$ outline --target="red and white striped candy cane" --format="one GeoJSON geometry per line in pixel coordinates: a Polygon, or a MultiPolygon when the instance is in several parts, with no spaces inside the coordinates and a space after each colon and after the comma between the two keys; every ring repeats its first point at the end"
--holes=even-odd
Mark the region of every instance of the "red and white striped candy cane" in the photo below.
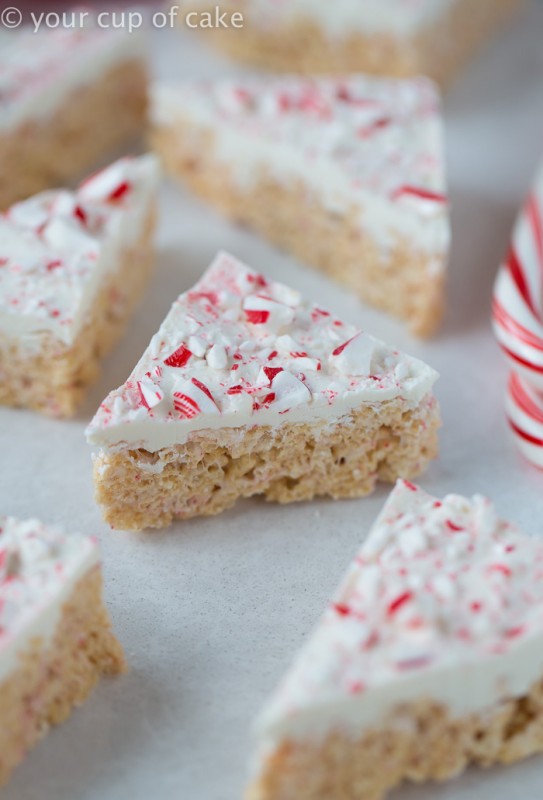
{"type": "Polygon", "coordinates": [[[506,411],[509,424],[515,436],[519,448],[525,457],[538,467],[543,468],[543,398],[539,392],[515,372],[511,371],[509,378],[506,397],[506,411]]]}
{"type": "Polygon", "coordinates": [[[543,468],[543,168],[539,171],[535,184],[515,225],[512,242],[507,259],[500,269],[494,288],[493,307],[493,327],[499,343],[512,368],[508,386],[506,404],[508,420],[521,451],[534,464],[543,468]]]}

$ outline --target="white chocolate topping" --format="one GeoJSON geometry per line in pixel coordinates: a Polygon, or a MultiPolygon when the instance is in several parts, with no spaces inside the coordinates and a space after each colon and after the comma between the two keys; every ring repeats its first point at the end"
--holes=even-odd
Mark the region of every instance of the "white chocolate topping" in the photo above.
{"type": "Polygon", "coordinates": [[[42,120],[53,114],[67,102],[73,92],[82,90],[123,61],[143,59],[142,41],[139,35],[120,30],[94,28],[58,29],[44,28],[36,33],[27,29],[11,32],[1,39],[0,47],[0,130],[8,131],[29,122],[42,120]]]}
{"type": "Polygon", "coordinates": [[[92,538],[74,535],[66,535],[57,528],[45,526],[37,520],[18,521],[10,517],[0,517],[0,682],[18,667],[20,656],[39,640],[45,647],[55,632],[64,603],[68,598],[79,578],[99,563],[98,547],[92,538]]]}
{"type": "Polygon", "coordinates": [[[403,354],[334,317],[325,309],[305,303],[298,292],[268,279],[224,253],[219,255],[196,286],[179,297],[127,382],[105,399],[87,431],[89,443],[103,447],[141,446],[151,452],[186,441],[191,432],[200,430],[321,420],[336,421],[364,403],[377,403],[401,397],[407,410],[416,406],[430,390],[438,374],[421,362],[403,354]]]}
{"type": "Polygon", "coordinates": [[[49,332],[64,343],[71,343],[83,325],[92,302],[105,277],[117,268],[124,249],[130,247],[141,236],[143,223],[153,208],[158,180],[158,165],[153,155],[136,158],[124,158],[87,180],[74,192],[59,190],[46,191],[13,206],[0,217],[0,331],[8,335],[19,336],[49,332]]]}
{"type": "Polygon", "coordinates": [[[498,517],[491,503],[478,495],[470,499],[450,494],[440,502],[409,482],[399,481],[351,566],[333,602],[260,718],[258,730],[264,750],[286,738],[322,736],[337,728],[358,736],[373,725],[409,723],[399,707],[425,698],[444,704],[453,717],[478,712],[506,699],[522,696],[543,673],[543,543],[524,535],[498,517]]]}
{"type": "Polygon", "coordinates": [[[436,254],[432,269],[442,269],[449,241],[448,203],[446,195],[442,129],[439,110],[439,95],[433,84],[425,78],[395,80],[358,75],[340,78],[254,77],[208,82],[194,82],[175,87],[158,85],[152,93],[152,118],[156,127],[174,130],[192,125],[212,133],[213,156],[224,164],[227,175],[243,187],[257,182],[262,174],[287,185],[303,184],[333,214],[349,215],[385,249],[407,238],[410,248],[436,254]]]}

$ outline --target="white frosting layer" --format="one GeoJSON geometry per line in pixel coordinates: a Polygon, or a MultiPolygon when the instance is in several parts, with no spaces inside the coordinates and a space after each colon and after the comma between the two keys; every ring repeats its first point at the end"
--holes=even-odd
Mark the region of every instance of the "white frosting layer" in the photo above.
{"type": "Polygon", "coordinates": [[[432,270],[442,268],[449,241],[449,229],[439,97],[433,84],[426,79],[397,80],[359,76],[343,78],[307,78],[290,76],[278,78],[247,78],[211,83],[207,82],[189,83],[179,87],[157,86],[152,93],[152,118],[156,127],[186,127],[187,121],[198,128],[213,132],[215,157],[222,161],[241,186],[251,186],[264,172],[280,182],[291,183],[301,181],[333,213],[354,213],[362,228],[386,248],[400,237],[412,238],[415,247],[436,254],[432,270]]]}
{"type": "Polygon", "coordinates": [[[4,214],[0,214],[0,332],[13,336],[24,337],[49,332],[66,344],[71,343],[85,322],[89,309],[106,276],[117,269],[124,250],[134,244],[142,234],[142,227],[154,204],[159,172],[156,159],[149,155],[137,159],[124,158],[86,181],[74,192],[63,190],[46,191],[15,205],[4,214]]]}
{"type": "Polygon", "coordinates": [[[401,396],[407,410],[416,406],[430,391],[438,373],[421,362],[403,354],[336,318],[324,309],[305,303],[296,291],[254,272],[227,254],[220,254],[194,289],[179,297],[127,382],[105,399],[87,431],[89,443],[103,447],[142,447],[151,452],[186,441],[192,431],[313,421],[336,421],[364,403],[378,403],[401,396]]]}
{"type": "Polygon", "coordinates": [[[94,82],[115,66],[127,60],[142,59],[144,55],[141,36],[121,30],[91,28],[69,29],[49,29],[45,28],[36,33],[26,29],[8,34],[1,41],[0,70],[0,131],[7,131],[31,120],[36,120],[51,115],[68,100],[70,94],[94,82]]]}
{"type": "Polygon", "coordinates": [[[441,503],[408,482],[399,481],[312,638],[305,646],[260,719],[257,728],[264,752],[286,738],[322,737],[337,728],[356,736],[388,719],[402,726],[410,719],[393,712],[400,704],[427,698],[443,703],[455,717],[487,709],[506,699],[524,695],[543,673],[543,542],[529,538],[499,519],[489,501],[477,495],[470,500],[450,494],[441,503]]]}
{"type": "Polygon", "coordinates": [[[19,658],[37,638],[45,648],[54,634],[65,602],[69,597],[79,579],[99,562],[98,548],[94,540],[87,537],[63,534],[59,529],[45,526],[36,520],[21,522],[9,517],[0,517],[0,683],[19,667],[19,658]]]}

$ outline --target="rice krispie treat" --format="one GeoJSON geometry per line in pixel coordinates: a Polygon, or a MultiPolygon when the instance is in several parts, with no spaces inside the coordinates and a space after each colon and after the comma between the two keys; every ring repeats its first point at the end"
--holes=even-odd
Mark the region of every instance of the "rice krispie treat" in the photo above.
{"type": "Polygon", "coordinates": [[[395,80],[353,76],[339,79],[257,77],[223,81],[188,83],[177,87],[157,86],[152,93],[152,142],[168,171],[235,221],[247,224],[296,256],[349,286],[363,299],[406,320],[413,331],[424,336],[433,333],[442,316],[445,269],[450,241],[439,96],[427,79],[395,80]]]}
{"type": "Polygon", "coordinates": [[[0,719],[0,786],[7,781],[12,771],[51,726],[65,720],[74,708],[84,701],[102,675],[118,674],[126,670],[123,653],[111,630],[111,624],[102,600],[102,580],[98,548],[94,540],[87,537],[63,534],[60,530],[45,526],[36,520],[22,521],[0,516],[0,719]]]}
{"type": "Polygon", "coordinates": [[[158,166],[153,156],[122,159],[86,181],[74,192],[55,190],[44,192],[14,206],[0,216],[0,403],[38,410],[53,416],[64,416],[73,413],[87,386],[98,376],[100,360],[119,338],[145,287],[153,261],[153,236],[158,166]]]}
{"type": "Polygon", "coordinates": [[[438,374],[421,362],[403,354],[330,314],[323,308],[305,303],[298,292],[253,271],[227,254],[220,254],[196,286],[178,299],[126,383],[106,397],[88,430],[88,441],[98,449],[93,466],[97,496],[107,522],[114,528],[135,530],[168,525],[173,519],[215,514],[233,505],[238,498],[259,495],[283,503],[327,495],[334,498],[359,497],[372,491],[378,479],[393,481],[400,475],[414,475],[422,471],[437,452],[438,405],[431,391],[438,374]]]}
{"type": "Polygon", "coordinates": [[[471,764],[509,763],[543,750],[543,542],[528,537],[498,518],[491,502],[479,496],[468,499],[452,494],[439,501],[407,482],[399,481],[320,623],[256,724],[260,746],[248,799],[255,800],[378,800],[402,781],[444,780],[455,776],[471,764]]]}
{"type": "MultiPolygon", "coordinates": [[[[228,26],[202,27],[201,34],[233,57],[275,71],[342,74],[358,71],[398,77],[426,74],[443,84],[448,83],[481,45],[503,27],[521,5],[523,0],[392,0],[335,0],[331,2],[308,0],[223,0],[219,7],[228,26]],[[243,17],[231,19],[234,11],[243,17]]],[[[213,14],[215,6],[210,0],[189,0],[181,6],[180,23],[187,28],[204,21],[203,14],[213,14]]]]}
{"type": "Polygon", "coordinates": [[[147,101],[147,73],[141,38],[134,33],[106,28],[43,29],[36,33],[26,29],[5,34],[0,45],[0,209],[39,191],[78,179],[98,162],[117,155],[114,151],[140,134],[145,124],[147,101]]]}

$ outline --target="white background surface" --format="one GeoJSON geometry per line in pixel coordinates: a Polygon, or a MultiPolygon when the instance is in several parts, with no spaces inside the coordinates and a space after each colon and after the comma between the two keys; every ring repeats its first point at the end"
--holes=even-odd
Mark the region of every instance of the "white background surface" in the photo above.
{"type": "MultiPolygon", "coordinates": [[[[177,294],[191,286],[219,248],[226,248],[269,276],[288,282],[347,319],[425,359],[442,373],[437,390],[444,416],[440,457],[420,481],[430,492],[486,493],[494,498],[500,511],[534,534],[543,534],[543,475],[522,462],[511,445],[502,412],[505,369],[489,327],[489,304],[493,277],[508,240],[512,223],[543,150],[543,4],[533,5],[475,61],[446,96],[445,108],[453,229],[448,318],[438,338],[425,345],[409,338],[401,325],[362,307],[348,292],[247,233],[228,224],[176,186],[164,188],[156,275],[145,301],[76,419],[62,423],[17,410],[0,410],[0,506],[2,513],[39,518],[100,536],[103,546],[107,597],[116,630],[132,666],[128,676],[103,683],[65,725],[49,734],[19,769],[1,798],[12,800],[233,800],[241,795],[250,754],[250,723],[312,628],[389,491],[384,485],[371,497],[357,501],[321,502],[283,507],[248,500],[220,517],[179,523],[164,532],[135,535],[108,531],[93,500],[90,454],[83,437],[84,426],[105,394],[125,379],[177,294]]],[[[424,800],[438,796],[444,800],[524,800],[543,797],[543,757],[507,769],[473,770],[449,785],[403,788],[392,795],[399,800],[424,800]]],[[[216,59],[195,40],[156,30],[152,35],[155,73],[170,78],[223,72],[233,68],[216,59]]]]}

